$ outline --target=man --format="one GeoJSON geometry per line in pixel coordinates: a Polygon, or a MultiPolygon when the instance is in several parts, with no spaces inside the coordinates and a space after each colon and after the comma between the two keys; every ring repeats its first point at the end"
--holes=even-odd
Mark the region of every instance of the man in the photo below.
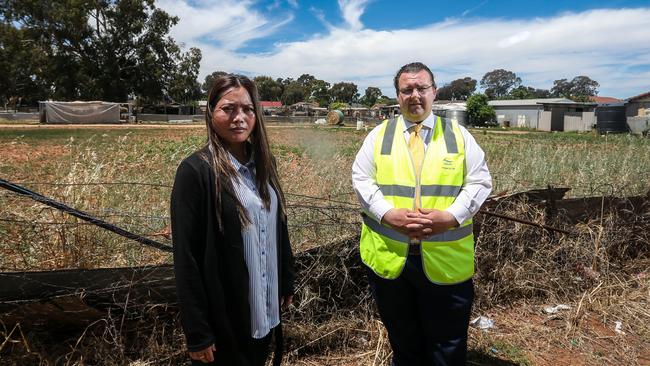
{"type": "Polygon", "coordinates": [[[393,353],[393,366],[434,365],[465,365],[467,349],[467,329],[474,295],[472,277],[474,270],[474,237],[472,231],[472,218],[491,191],[491,180],[482,151],[468,131],[454,120],[440,118],[432,113],[432,105],[437,91],[433,75],[427,66],[418,62],[404,65],[393,79],[402,115],[386,121],[369,133],[355,159],[352,175],[354,187],[364,212],[360,248],[362,261],[368,268],[368,279],[383,322],[387,329],[393,353]]]}

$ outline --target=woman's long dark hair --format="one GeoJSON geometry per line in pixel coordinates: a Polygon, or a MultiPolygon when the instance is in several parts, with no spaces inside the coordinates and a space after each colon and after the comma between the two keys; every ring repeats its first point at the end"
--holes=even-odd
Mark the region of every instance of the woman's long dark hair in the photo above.
{"type": "Polygon", "coordinates": [[[255,177],[257,188],[266,209],[270,208],[270,194],[267,183],[274,189],[278,196],[278,208],[281,213],[280,217],[285,221],[285,198],[279,182],[275,161],[270,150],[261,107],[256,86],[247,76],[229,74],[220,77],[215,80],[208,95],[208,101],[206,111],[206,124],[208,137],[207,148],[202,156],[211,166],[215,177],[215,202],[217,220],[219,231],[223,232],[221,192],[226,191],[234,198],[237,208],[239,218],[243,226],[249,225],[250,221],[242,204],[235,193],[233,183],[237,173],[231,163],[225,145],[217,133],[212,123],[212,115],[219,100],[227,93],[233,89],[243,87],[249,94],[253,103],[255,115],[255,125],[249,138],[254,158],[256,172],[255,177]]]}

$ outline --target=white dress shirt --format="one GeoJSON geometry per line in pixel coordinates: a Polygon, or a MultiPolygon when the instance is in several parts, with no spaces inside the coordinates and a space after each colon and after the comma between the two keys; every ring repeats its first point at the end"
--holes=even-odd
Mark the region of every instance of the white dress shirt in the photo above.
{"type": "MultiPolygon", "coordinates": [[[[464,127],[460,125],[465,147],[465,176],[462,188],[452,205],[445,210],[454,216],[460,225],[477,213],[482,204],[489,195],[492,188],[492,181],[485,160],[485,154],[471,134],[464,127]]],[[[374,159],[374,148],[379,128],[375,128],[366,137],[360,150],[356,156],[352,169],[353,186],[364,211],[379,222],[387,211],[394,208],[392,204],[386,201],[375,180],[376,166],[374,159]]],[[[425,143],[425,148],[428,148],[437,117],[432,113],[422,122],[423,126],[420,133],[425,143]]],[[[404,120],[405,127],[403,134],[407,145],[410,135],[410,129],[417,124],[404,120]]]]}
{"type": "Polygon", "coordinates": [[[270,207],[266,210],[255,182],[255,163],[252,157],[246,164],[242,164],[229,152],[230,161],[238,174],[237,179],[233,179],[233,187],[251,222],[246,227],[242,227],[242,236],[245,261],[249,272],[249,303],[251,318],[251,336],[256,339],[260,339],[269,334],[270,330],[278,325],[280,321],[277,261],[277,217],[278,201],[274,190],[269,184],[270,207]]]}

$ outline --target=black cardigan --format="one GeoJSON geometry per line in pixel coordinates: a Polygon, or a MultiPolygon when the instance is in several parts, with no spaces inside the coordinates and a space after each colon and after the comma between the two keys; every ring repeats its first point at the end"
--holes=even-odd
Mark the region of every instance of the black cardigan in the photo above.
{"type": "MultiPolygon", "coordinates": [[[[216,358],[228,365],[246,365],[239,355],[246,351],[244,346],[251,337],[251,325],[248,287],[249,277],[243,253],[243,240],[241,234],[241,225],[233,197],[225,191],[221,192],[223,234],[218,230],[214,201],[215,187],[214,175],[210,165],[196,152],[184,160],[178,167],[171,196],[171,218],[175,276],[182,323],[189,351],[199,351],[214,343],[217,349],[216,358]]],[[[295,276],[293,258],[285,219],[278,217],[278,249],[278,280],[280,296],[292,295],[295,276]]]]}

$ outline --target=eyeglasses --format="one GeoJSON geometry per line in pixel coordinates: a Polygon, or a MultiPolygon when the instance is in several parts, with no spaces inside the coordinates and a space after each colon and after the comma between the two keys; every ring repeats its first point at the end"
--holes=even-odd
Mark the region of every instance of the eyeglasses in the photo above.
{"type": "Polygon", "coordinates": [[[400,89],[399,92],[404,95],[408,96],[412,95],[414,91],[417,91],[419,95],[423,95],[428,89],[432,88],[433,85],[427,85],[429,86],[425,86],[414,88],[408,88],[400,89]]]}

